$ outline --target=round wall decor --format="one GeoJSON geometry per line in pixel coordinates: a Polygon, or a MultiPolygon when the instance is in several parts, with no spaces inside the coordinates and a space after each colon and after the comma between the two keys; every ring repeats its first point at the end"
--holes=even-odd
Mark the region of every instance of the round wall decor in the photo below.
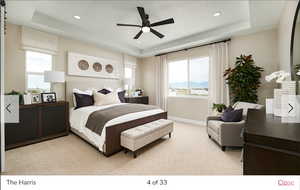
{"type": "Polygon", "coordinates": [[[102,66],[99,62],[95,62],[93,65],[93,68],[95,72],[101,72],[102,70],[102,66]]]}
{"type": "Polygon", "coordinates": [[[88,62],[85,60],[81,60],[78,62],[78,66],[80,70],[88,70],[89,66],[88,62]]]}
{"type": "Polygon", "coordinates": [[[112,73],[113,71],[114,70],[112,65],[110,64],[109,64],[105,66],[105,69],[107,73],[112,73]]]}

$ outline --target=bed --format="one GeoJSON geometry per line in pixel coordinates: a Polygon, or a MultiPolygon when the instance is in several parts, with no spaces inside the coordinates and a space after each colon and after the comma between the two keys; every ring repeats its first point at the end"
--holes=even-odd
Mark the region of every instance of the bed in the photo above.
{"type": "MultiPolygon", "coordinates": [[[[104,88],[108,85],[107,83],[105,87],[97,82],[93,83],[89,82],[82,82],[74,81],[67,83],[66,92],[67,99],[70,103],[70,121],[71,131],[95,147],[100,151],[106,156],[110,156],[122,150],[120,143],[120,138],[121,132],[134,127],[160,119],[167,119],[167,112],[159,108],[136,112],[125,114],[118,117],[112,119],[105,123],[102,132],[98,134],[86,127],[90,115],[96,112],[100,112],[106,110],[126,106],[126,103],[122,103],[102,106],[89,106],[80,108],[75,110],[73,106],[72,93],[73,89],[76,88],[84,90],[89,88],[100,89],[104,88]]],[[[111,88],[117,88],[121,85],[114,83],[109,85],[111,88]]]]}

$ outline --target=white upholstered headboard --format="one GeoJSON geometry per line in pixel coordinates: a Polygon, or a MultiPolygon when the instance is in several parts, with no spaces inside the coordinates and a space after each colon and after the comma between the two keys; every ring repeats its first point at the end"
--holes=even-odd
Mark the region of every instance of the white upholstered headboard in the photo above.
{"type": "Polygon", "coordinates": [[[102,79],[101,80],[97,80],[85,81],[87,80],[80,81],[78,80],[74,81],[70,81],[66,82],[66,101],[68,101],[71,108],[72,106],[73,108],[73,89],[76,88],[82,90],[95,89],[100,90],[104,88],[111,88],[115,90],[115,89],[122,88],[122,81],[120,80],[102,79]]]}

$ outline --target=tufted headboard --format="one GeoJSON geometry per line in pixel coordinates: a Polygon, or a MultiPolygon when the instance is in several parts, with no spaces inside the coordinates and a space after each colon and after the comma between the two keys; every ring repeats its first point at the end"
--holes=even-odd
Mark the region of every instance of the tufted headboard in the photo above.
{"type": "Polygon", "coordinates": [[[68,101],[71,108],[72,106],[73,108],[73,89],[76,88],[82,90],[95,89],[99,90],[103,88],[111,88],[113,89],[122,88],[122,81],[120,80],[102,79],[100,80],[84,80],[82,81],[78,80],[70,81],[66,82],[66,101],[68,101]]]}

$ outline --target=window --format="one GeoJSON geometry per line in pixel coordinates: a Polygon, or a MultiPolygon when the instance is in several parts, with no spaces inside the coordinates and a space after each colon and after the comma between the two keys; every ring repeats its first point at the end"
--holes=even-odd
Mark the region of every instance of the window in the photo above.
{"type": "Polygon", "coordinates": [[[29,51],[26,51],[26,82],[27,90],[35,90],[37,89],[45,91],[50,91],[50,83],[48,83],[44,82],[44,71],[51,70],[52,70],[52,56],[48,54],[41,53],[29,51]]]}
{"type": "Polygon", "coordinates": [[[135,78],[136,64],[132,62],[128,62],[130,61],[126,62],[124,69],[124,86],[125,90],[130,91],[134,89],[135,85],[135,78]]]}
{"type": "Polygon", "coordinates": [[[125,67],[125,78],[127,79],[131,79],[132,77],[132,68],[128,67],[125,67]]]}
{"type": "Polygon", "coordinates": [[[184,95],[199,96],[208,96],[208,90],[209,68],[209,57],[203,57],[201,58],[196,58],[178,61],[170,62],[169,65],[169,95],[172,96],[184,95]]]}

